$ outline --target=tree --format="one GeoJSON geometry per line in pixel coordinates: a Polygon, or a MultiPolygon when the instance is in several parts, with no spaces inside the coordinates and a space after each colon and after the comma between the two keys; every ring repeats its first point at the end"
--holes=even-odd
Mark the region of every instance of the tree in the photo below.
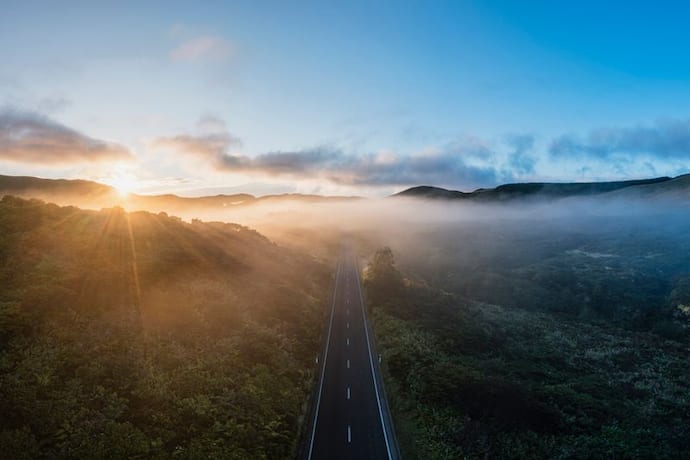
{"type": "Polygon", "coordinates": [[[380,305],[394,301],[404,296],[405,288],[403,277],[396,267],[393,252],[389,247],[384,247],[376,252],[367,269],[367,277],[366,281],[367,285],[372,287],[370,295],[371,300],[374,305],[380,305]]]}

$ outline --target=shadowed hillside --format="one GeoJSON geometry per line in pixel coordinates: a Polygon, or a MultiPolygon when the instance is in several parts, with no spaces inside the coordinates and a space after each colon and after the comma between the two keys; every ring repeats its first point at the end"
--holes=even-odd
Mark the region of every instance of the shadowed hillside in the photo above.
{"type": "Polygon", "coordinates": [[[457,199],[474,200],[482,202],[501,201],[524,199],[554,199],[570,197],[579,197],[604,194],[620,190],[636,190],[646,187],[647,193],[655,191],[662,193],[668,190],[663,186],[684,177],[680,176],[674,180],[666,176],[652,179],[623,181],[578,183],[526,183],[506,184],[490,189],[479,189],[472,192],[463,192],[428,186],[420,186],[407,189],[394,195],[396,197],[439,199],[457,199]]]}

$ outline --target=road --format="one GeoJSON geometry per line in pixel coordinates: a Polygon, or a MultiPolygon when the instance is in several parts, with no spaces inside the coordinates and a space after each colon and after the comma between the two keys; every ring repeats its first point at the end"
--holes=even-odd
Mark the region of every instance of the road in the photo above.
{"type": "Polygon", "coordinates": [[[399,458],[398,449],[382,384],[371,330],[368,324],[362,293],[357,261],[352,251],[346,248],[342,253],[338,264],[324,351],[319,358],[321,373],[306,454],[308,460],[331,459],[388,459],[395,460],[399,458]]]}

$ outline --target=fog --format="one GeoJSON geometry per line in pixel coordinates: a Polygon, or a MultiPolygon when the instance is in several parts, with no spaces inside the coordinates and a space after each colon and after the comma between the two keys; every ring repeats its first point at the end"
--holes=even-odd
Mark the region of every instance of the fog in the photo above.
{"type": "Polygon", "coordinates": [[[657,316],[672,317],[678,302],[671,298],[690,280],[690,222],[688,204],[679,199],[587,198],[578,197],[551,201],[513,202],[488,204],[395,198],[329,203],[283,203],[279,206],[257,205],[221,213],[211,212],[201,218],[233,221],[255,228],[280,245],[304,251],[333,264],[343,238],[354,241],[364,267],[381,247],[391,247],[401,273],[412,283],[420,283],[457,294],[466,299],[500,305],[613,320],[618,324],[639,327],[660,321],[657,316]]]}
{"type": "Polygon", "coordinates": [[[421,256],[427,246],[437,246],[452,237],[453,232],[470,233],[463,236],[465,245],[490,245],[498,235],[504,240],[512,237],[535,240],[577,233],[595,236],[630,232],[656,234],[671,238],[684,238],[684,228],[690,223],[688,203],[678,200],[605,199],[594,197],[590,198],[572,198],[550,201],[518,202],[480,204],[476,203],[394,198],[332,202],[303,203],[297,200],[285,200],[278,203],[260,203],[229,208],[219,211],[211,209],[189,210],[182,213],[183,218],[234,222],[254,228],[280,244],[307,246],[326,243],[331,244],[345,235],[364,243],[363,254],[382,244],[421,256]]]}
{"type": "Polygon", "coordinates": [[[684,237],[689,220],[690,203],[683,195],[635,196],[619,193],[555,199],[514,199],[506,201],[452,200],[392,197],[376,199],[283,195],[256,198],[250,195],[219,196],[198,198],[183,198],[172,195],[153,196],[137,195],[121,196],[108,187],[77,190],[71,183],[63,193],[60,189],[24,189],[16,195],[38,198],[48,202],[97,210],[118,205],[129,211],[163,212],[187,221],[195,219],[236,223],[255,229],[280,245],[304,250],[317,256],[332,259],[336,254],[341,240],[345,237],[353,238],[358,244],[360,253],[366,259],[377,247],[390,246],[403,257],[424,259],[432,249],[440,250],[445,246],[463,245],[493,252],[499,247],[504,251],[519,250],[526,255],[541,252],[540,242],[575,234],[589,235],[591,239],[615,236],[623,238],[632,231],[637,238],[646,235],[663,241],[684,237]],[[505,242],[520,243],[531,242],[531,247],[512,247],[505,242]]]}

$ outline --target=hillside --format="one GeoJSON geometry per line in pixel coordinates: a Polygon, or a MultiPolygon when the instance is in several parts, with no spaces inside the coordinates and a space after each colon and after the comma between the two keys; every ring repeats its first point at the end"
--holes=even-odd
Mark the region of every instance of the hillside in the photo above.
{"type": "Polygon", "coordinates": [[[611,194],[611,196],[616,196],[632,198],[655,198],[659,197],[676,198],[688,198],[690,191],[690,174],[686,174],[675,177],[670,180],[657,183],[645,184],[619,190],[611,194]]]}
{"type": "Polygon", "coordinates": [[[0,448],[6,458],[285,458],[294,455],[303,407],[310,390],[313,358],[317,351],[325,300],[330,282],[329,269],[301,254],[278,247],[258,233],[240,225],[197,221],[188,224],[166,214],[128,213],[119,208],[89,211],[6,196],[0,202],[0,414],[0,448]]]}
{"type": "Polygon", "coordinates": [[[410,188],[393,195],[395,197],[453,200],[458,199],[485,202],[497,202],[521,199],[556,199],[570,197],[600,195],[622,190],[630,191],[643,189],[645,194],[662,194],[669,191],[668,184],[681,180],[685,175],[677,178],[661,177],[652,179],[624,181],[602,182],[567,183],[518,183],[501,185],[490,189],[478,189],[472,192],[463,192],[428,186],[421,186],[410,188]]]}

